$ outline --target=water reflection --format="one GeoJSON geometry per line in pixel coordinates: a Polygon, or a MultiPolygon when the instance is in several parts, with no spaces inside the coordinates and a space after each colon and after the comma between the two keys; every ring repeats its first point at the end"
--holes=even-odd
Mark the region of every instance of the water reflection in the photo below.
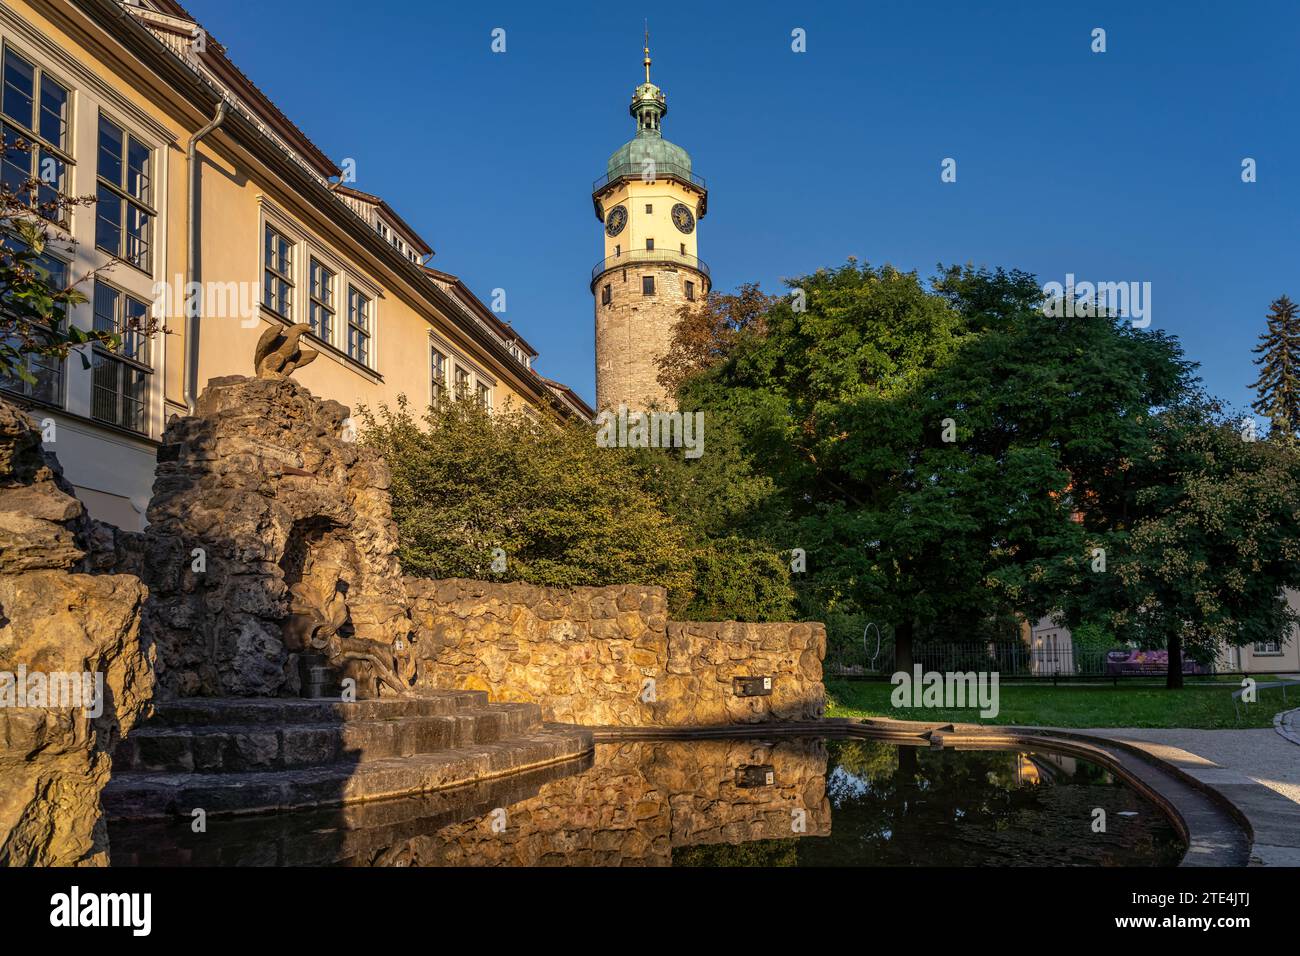
{"type": "Polygon", "coordinates": [[[231,819],[211,818],[206,833],[193,833],[188,821],[149,824],[109,822],[113,865],[197,864],[214,865],[598,866],[739,865],[1172,865],[1183,852],[1173,828],[1153,805],[1094,765],[1066,757],[1011,752],[930,750],[860,739],[783,738],[774,740],[642,741],[600,745],[589,758],[453,791],[337,809],[231,819]],[[1093,809],[1107,811],[1106,833],[1093,832],[1093,809]]]}

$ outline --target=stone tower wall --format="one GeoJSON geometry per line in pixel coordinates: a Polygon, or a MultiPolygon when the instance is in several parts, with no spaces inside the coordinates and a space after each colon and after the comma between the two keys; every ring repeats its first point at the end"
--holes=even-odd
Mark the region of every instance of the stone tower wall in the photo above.
{"type": "Polygon", "coordinates": [[[702,300],[709,283],[699,272],[679,264],[642,263],[609,271],[598,280],[594,291],[596,360],[596,411],[617,410],[621,403],[633,410],[645,409],[653,402],[667,408],[671,403],[657,380],[659,372],[657,361],[667,351],[681,307],[687,304],[685,281],[694,282],[696,301],[702,300]],[[642,294],[642,278],[645,274],[655,276],[655,295],[649,296],[642,294]],[[602,305],[602,289],[609,284],[612,302],[602,305]]]}

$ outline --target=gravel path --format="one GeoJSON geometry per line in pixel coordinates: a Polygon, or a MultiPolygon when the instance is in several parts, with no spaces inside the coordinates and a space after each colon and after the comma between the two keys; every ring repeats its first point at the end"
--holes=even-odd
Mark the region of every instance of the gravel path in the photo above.
{"type": "Polygon", "coordinates": [[[1186,753],[1180,755],[1171,751],[1165,758],[1185,767],[1199,763],[1206,773],[1207,782],[1212,782],[1215,767],[1243,775],[1300,805],[1300,747],[1272,729],[1221,730],[1155,729],[1127,729],[1105,728],[1083,731],[1098,736],[1149,742],[1186,753]]]}
{"type": "Polygon", "coordinates": [[[1274,722],[1276,731],[1290,742],[1300,745],[1300,707],[1276,715],[1274,722]]]}

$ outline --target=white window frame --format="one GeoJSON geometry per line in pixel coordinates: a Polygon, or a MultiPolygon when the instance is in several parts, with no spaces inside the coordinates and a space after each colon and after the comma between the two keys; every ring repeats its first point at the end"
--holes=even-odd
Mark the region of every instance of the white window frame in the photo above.
{"type": "MultiPolygon", "coordinates": [[[[64,192],[79,197],[98,191],[98,127],[101,114],[151,152],[150,251],[144,270],[96,246],[96,206],[78,206],[66,211],[63,222],[57,223],[47,252],[69,262],[72,277],[85,276],[119,261],[125,264],[104,274],[111,285],[142,302],[151,304],[154,319],[165,320],[166,298],[158,294],[158,281],[174,273],[169,248],[170,173],[178,135],[175,129],[157,120],[59,40],[37,27],[9,5],[0,3],[0,41],[68,91],[65,147],[64,192]]],[[[132,437],[157,439],[166,420],[168,360],[160,336],[150,340],[152,374],[146,396],[147,432],[128,432],[132,437]]],[[[69,416],[93,422],[93,371],[76,362],[64,362],[62,379],[63,409],[69,416]]],[[[68,308],[67,322],[82,331],[93,329],[93,300],[68,308]]],[[[140,448],[133,442],[126,442],[127,447],[140,448]]]]}
{"type": "MultiPolygon", "coordinates": [[[[40,160],[46,151],[63,164],[62,179],[59,188],[64,194],[75,194],[71,187],[76,175],[75,152],[78,90],[76,85],[66,80],[58,70],[49,68],[41,58],[34,56],[5,38],[0,44],[0,104],[3,100],[3,63],[10,51],[33,67],[33,84],[34,94],[33,113],[34,127],[19,130],[23,137],[36,148],[26,156],[29,171],[36,167],[38,177],[40,160]],[[40,131],[41,109],[41,85],[46,77],[65,90],[64,142],[56,146],[42,136],[40,131]]],[[[69,225],[67,218],[72,210],[66,209],[62,211],[65,218],[56,224],[66,229],[69,225]]],[[[11,126],[14,121],[0,113],[0,123],[11,126]]]]}
{"type": "MultiPolygon", "coordinates": [[[[152,433],[154,384],[157,370],[153,362],[156,342],[145,338],[141,344],[146,353],[143,359],[117,351],[110,351],[97,345],[91,347],[91,416],[94,421],[147,437],[152,433]],[[95,372],[101,365],[110,363],[118,369],[118,386],[115,390],[117,418],[121,418],[124,402],[125,389],[121,387],[124,375],[134,372],[142,376],[144,391],[141,413],[143,428],[135,428],[120,420],[110,420],[95,415],[95,372]]],[[[94,309],[98,304],[98,289],[102,287],[117,295],[113,317],[114,328],[110,330],[122,335],[125,346],[129,333],[123,332],[122,311],[126,299],[130,298],[145,307],[143,318],[146,322],[152,313],[151,303],[117,284],[97,277],[93,280],[91,297],[92,325],[94,320],[94,309]]]]}
{"type": "Polygon", "coordinates": [[[261,271],[260,298],[261,307],[283,321],[293,322],[300,297],[294,293],[300,288],[297,275],[303,244],[290,233],[269,222],[263,224],[262,233],[263,254],[261,271]],[[284,297],[286,310],[282,312],[268,301],[268,282],[273,276],[276,281],[283,283],[287,291],[284,297]],[[271,266],[271,252],[273,233],[277,244],[282,240],[287,247],[288,265],[282,270],[271,266]]]}
{"type": "MultiPolygon", "coordinates": [[[[7,385],[0,385],[0,389],[41,405],[65,409],[67,405],[67,381],[68,361],[52,356],[40,356],[28,353],[24,358],[24,364],[29,372],[35,374],[38,370],[33,366],[40,365],[57,377],[56,394],[49,400],[34,395],[34,386],[19,379],[0,379],[0,382],[11,382],[7,385]]],[[[73,264],[71,257],[56,253],[47,248],[41,255],[61,263],[65,271],[65,277],[70,281],[73,274],[73,264]]],[[[72,307],[65,307],[64,326],[70,326],[72,322],[72,307]]]]}
{"type": "Polygon", "coordinates": [[[307,324],[311,326],[313,307],[320,304],[322,310],[329,313],[330,322],[327,334],[322,335],[314,330],[310,333],[322,341],[332,345],[337,334],[339,311],[339,284],[340,272],[328,259],[309,246],[307,268],[308,280],[306,289],[307,297],[307,324]],[[329,293],[330,301],[328,307],[317,298],[312,274],[314,264],[329,273],[329,293]]]}
{"type": "Polygon", "coordinates": [[[159,226],[164,206],[160,204],[161,176],[161,159],[159,146],[148,137],[140,135],[132,125],[119,119],[117,113],[101,104],[95,111],[92,175],[96,197],[102,185],[117,198],[120,212],[139,207],[149,217],[148,248],[145,264],[137,264],[126,256],[129,233],[125,215],[118,223],[121,253],[105,249],[98,245],[97,238],[100,201],[92,205],[94,226],[91,231],[92,244],[96,250],[150,277],[156,275],[159,247],[159,226]],[[99,130],[101,121],[107,121],[123,133],[123,151],[124,182],[129,173],[129,143],[133,140],[146,147],[149,153],[149,198],[147,202],[131,196],[125,185],[115,185],[99,174],[99,130]]]}
{"type": "Polygon", "coordinates": [[[349,280],[346,285],[347,290],[345,323],[347,331],[342,338],[345,353],[351,361],[366,368],[374,370],[376,359],[374,334],[377,323],[375,316],[376,312],[376,298],[364,287],[349,280]],[[352,328],[359,329],[365,343],[364,356],[352,354],[352,328]],[[353,321],[353,300],[354,292],[359,299],[364,300],[364,306],[362,310],[364,325],[353,321]]]}
{"type": "Polygon", "coordinates": [[[268,321],[295,324],[310,324],[311,275],[310,264],[313,258],[334,273],[334,325],[330,341],[317,339],[329,347],[327,356],[362,374],[379,375],[379,349],[381,338],[381,304],[384,298],[381,288],[362,271],[292,219],[264,195],[259,195],[258,200],[262,210],[258,251],[259,306],[268,321]],[[288,317],[282,317],[264,304],[262,284],[264,280],[266,232],[268,225],[294,242],[295,254],[292,276],[296,292],[288,317]],[[354,288],[369,300],[369,362],[364,364],[350,356],[347,351],[349,288],[354,288]]]}

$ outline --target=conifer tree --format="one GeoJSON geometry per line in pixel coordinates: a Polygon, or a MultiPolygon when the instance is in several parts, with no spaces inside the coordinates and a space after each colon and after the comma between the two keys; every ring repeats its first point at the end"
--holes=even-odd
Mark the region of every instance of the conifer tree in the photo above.
{"type": "Polygon", "coordinates": [[[1260,338],[1260,344],[1252,350],[1258,357],[1253,362],[1262,368],[1256,381],[1251,387],[1257,391],[1259,397],[1251,406],[1254,411],[1269,418],[1273,428],[1284,434],[1293,436],[1300,427],[1300,307],[1284,295],[1272,302],[1267,318],[1267,330],[1260,338]]]}

